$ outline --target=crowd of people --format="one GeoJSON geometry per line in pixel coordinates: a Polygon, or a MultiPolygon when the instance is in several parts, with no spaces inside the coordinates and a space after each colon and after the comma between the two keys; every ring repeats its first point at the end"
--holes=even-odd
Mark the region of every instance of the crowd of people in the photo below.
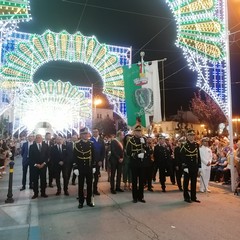
{"type": "Polygon", "coordinates": [[[88,206],[94,207],[93,197],[101,194],[98,190],[98,182],[101,175],[101,170],[106,170],[108,174],[109,190],[111,194],[115,194],[131,190],[133,203],[141,202],[145,204],[144,194],[144,190],[154,192],[153,183],[159,181],[163,193],[168,191],[166,187],[166,177],[169,177],[172,184],[177,186],[179,190],[183,192],[184,201],[189,203],[194,202],[201,202],[197,199],[196,192],[197,178],[200,177],[200,192],[211,192],[209,188],[209,181],[222,182],[222,184],[231,184],[230,157],[230,153],[234,150],[234,163],[238,175],[240,172],[239,162],[240,158],[240,141],[234,143],[234,149],[230,148],[228,139],[218,137],[197,139],[194,131],[190,129],[185,135],[176,139],[172,138],[167,138],[166,135],[161,134],[151,137],[143,135],[143,130],[141,125],[136,125],[131,133],[125,134],[120,130],[113,137],[101,136],[98,129],[93,128],[91,135],[87,128],[81,129],[80,136],[74,135],[70,139],[66,139],[61,136],[52,137],[50,133],[46,133],[45,139],[39,134],[36,135],[30,134],[25,141],[0,140],[0,179],[6,172],[6,167],[9,160],[14,160],[14,155],[21,154],[22,160],[22,186],[20,191],[25,191],[28,182],[29,188],[33,190],[33,194],[32,199],[39,198],[39,191],[42,197],[47,198],[46,189],[48,187],[53,188],[54,180],[56,185],[56,196],[61,195],[63,190],[64,195],[69,196],[68,184],[76,185],[76,181],[78,178],[78,199],[79,203],[78,207],[82,209],[85,199],[88,206]],[[29,179],[26,178],[29,171],[29,179]]]}

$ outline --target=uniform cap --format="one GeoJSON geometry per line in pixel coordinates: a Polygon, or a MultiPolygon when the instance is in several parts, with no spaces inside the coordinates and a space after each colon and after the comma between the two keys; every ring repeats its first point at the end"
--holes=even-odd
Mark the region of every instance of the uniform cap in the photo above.
{"type": "Polygon", "coordinates": [[[179,138],[178,141],[179,142],[186,142],[186,137],[182,136],[184,137],[179,138]]]}
{"type": "Polygon", "coordinates": [[[193,129],[189,129],[187,132],[187,135],[195,135],[195,131],[193,129]]]}
{"type": "Polygon", "coordinates": [[[81,129],[80,130],[80,134],[85,134],[89,133],[88,128],[86,127],[81,129]]]}
{"type": "Polygon", "coordinates": [[[202,143],[203,141],[208,142],[211,140],[207,137],[203,137],[202,139],[202,143]]]}
{"type": "Polygon", "coordinates": [[[142,126],[140,125],[138,125],[134,127],[134,131],[142,131],[142,126]]]}
{"type": "Polygon", "coordinates": [[[158,138],[161,139],[165,139],[165,136],[161,134],[160,134],[158,138]]]}

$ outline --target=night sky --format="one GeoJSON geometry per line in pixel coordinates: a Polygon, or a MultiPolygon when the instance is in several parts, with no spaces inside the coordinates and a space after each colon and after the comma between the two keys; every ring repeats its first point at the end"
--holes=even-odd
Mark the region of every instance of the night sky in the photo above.
{"type": "MultiPolygon", "coordinates": [[[[113,0],[64,0],[30,0],[31,6],[32,21],[25,23],[21,23],[18,30],[24,32],[41,34],[48,29],[55,32],[59,32],[65,30],[72,34],[79,30],[84,36],[90,36],[95,35],[99,42],[113,45],[126,46],[132,46],[133,50],[133,64],[140,60],[140,51],[145,51],[145,61],[167,58],[164,68],[166,101],[166,116],[173,114],[182,106],[184,110],[188,110],[189,106],[189,102],[197,90],[195,86],[197,74],[190,71],[180,49],[175,46],[176,34],[176,25],[173,16],[164,0],[123,0],[119,1],[113,0]]],[[[94,95],[101,95],[102,85],[102,81],[98,74],[90,67],[82,64],[62,62],[57,61],[46,64],[37,71],[34,77],[35,83],[41,79],[46,80],[52,79],[55,80],[69,81],[75,85],[89,86],[94,85],[94,95]]],[[[238,84],[240,71],[239,65],[240,55],[240,34],[231,34],[231,55],[233,108],[233,115],[240,114],[240,109],[238,104],[240,101],[240,84],[238,84]]],[[[239,31],[240,27],[240,11],[240,0],[230,0],[230,4],[229,8],[231,17],[229,21],[231,33],[239,31]]]]}

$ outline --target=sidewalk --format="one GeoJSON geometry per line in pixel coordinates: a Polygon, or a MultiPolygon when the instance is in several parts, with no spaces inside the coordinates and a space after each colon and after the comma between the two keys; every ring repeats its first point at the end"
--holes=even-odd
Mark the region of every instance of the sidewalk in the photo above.
{"type": "Polygon", "coordinates": [[[31,201],[32,191],[28,189],[20,192],[22,175],[21,162],[21,158],[16,157],[13,180],[13,192],[14,204],[4,204],[7,198],[8,186],[8,173],[0,181],[0,240],[77,240],[81,239],[86,240],[90,240],[94,239],[98,240],[122,240],[126,239],[133,240],[138,239],[143,240],[147,239],[176,240],[192,240],[194,235],[195,240],[202,240],[202,236],[199,232],[199,229],[203,229],[210,237],[205,240],[212,239],[224,240],[228,239],[235,240],[239,238],[228,234],[235,233],[240,234],[235,224],[239,217],[236,211],[239,207],[239,197],[232,194],[229,185],[225,186],[217,183],[211,183],[211,187],[212,193],[208,194],[200,193],[197,194],[202,203],[187,204],[183,200],[182,192],[178,191],[177,186],[170,183],[167,177],[167,193],[162,193],[159,183],[154,185],[154,193],[145,191],[146,204],[138,203],[133,205],[132,200],[131,192],[127,191],[113,195],[110,192],[109,182],[107,180],[106,172],[102,172],[99,185],[100,196],[95,196],[95,208],[90,208],[85,205],[83,209],[79,210],[76,198],[77,192],[77,186],[69,185],[69,190],[70,196],[55,196],[56,188],[47,188],[46,193],[50,196],[46,199],[40,198],[31,201]],[[222,217],[224,214],[224,226],[230,231],[222,232],[222,217]],[[217,229],[212,230],[212,225],[208,222],[212,222],[217,229]],[[194,227],[197,223],[198,228],[194,227]],[[226,213],[223,209],[227,209],[226,213]]]}

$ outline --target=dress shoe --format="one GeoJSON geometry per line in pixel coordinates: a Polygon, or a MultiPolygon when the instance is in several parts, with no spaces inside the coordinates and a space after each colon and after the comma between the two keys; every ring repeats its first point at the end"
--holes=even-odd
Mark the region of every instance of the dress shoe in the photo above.
{"type": "Polygon", "coordinates": [[[78,207],[79,209],[83,208],[83,204],[79,204],[78,207]]]}
{"type": "Polygon", "coordinates": [[[119,192],[123,192],[125,191],[119,188],[116,188],[116,191],[119,192]]]}
{"type": "Polygon", "coordinates": [[[26,189],[26,188],[24,186],[19,190],[22,191],[26,189]]]}
{"type": "Polygon", "coordinates": [[[34,199],[39,198],[37,197],[39,196],[34,194],[32,197],[32,199],[34,199]]]}
{"type": "Polygon", "coordinates": [[[152,188],[148,188],[148,191],[153,192],[153,189],[152,188]]]}
{"type": "Polygon", "coordinates": [[[139,202],[135,199],[134,198],[132,202],[134,203],[136,203],[139,202]]]}
{"type": "Polygon", "coordinates": [[[62,193],[60,191],[56,191],[58,192],[54,195],[58,196],[62,193]]]}
{"type": "Polygon", "coordinates": [[[138,201],[144,203],[145,203],[147,202],[143,199],[139,199],[138,201]]]}
{"type": "Polygon", "coordinates": [[[53,185],[51,184],[48,185],[50,186],[48,187],[53,188],[53,185]]]}
{"type": "Polygon", "coordinates": [[[49,196],[45,194],[41,194],[41,197],[46,198],[49,196]]]}
{"type": "Polygon", "coordinates": [[[116,191],[115,190],[111,190],[111,192],[112,194],[116,194],[116,191]]]}
{"type": "Polygon", "coordinates": [[[200,200],[196,199],[190,201],[200,203],[200,200]]]}
{"type": "Polygon", "coordinates": [[[166,192],[165,187],[163,190],[162,188],[162,192],[166,192]]]}
{"type": "Polygon", "coordinates": [[[86,204],[90,207],[94,207],[94,204],[92,203],[88,203],[86,204]]]}
{"type": "Polygon", "coordinates": [[[75,186],[77,184],[75,182],[71,182],[73,183],[71,184],[75,186]]]}
{"type": "Polygon", "coordinates": [[[211,193],[211,190],[209,189],[206,190],[208,191],[206,192],[211,193]]]}
{"type": "Polygon", "coordinates": [[[65,191],[64,194],[65,196],[69,196],[69,192],[67,191],[65,191]]]}
{"type": "Polygon", "coordinates": [[[100,193],[98,191],[94,191],[94,195],[98,195],[99,197],[100,193]]]}
{"type": "Polygon", "coordinates": [[[185,202],[189,203],[193,202],[189,199],[184,199],[185,202]]]}
{"type": "Polygon", "coordinates": [[[183,191],[182,186],[181,188],[180,186],[179,191],[183,191]]]}

